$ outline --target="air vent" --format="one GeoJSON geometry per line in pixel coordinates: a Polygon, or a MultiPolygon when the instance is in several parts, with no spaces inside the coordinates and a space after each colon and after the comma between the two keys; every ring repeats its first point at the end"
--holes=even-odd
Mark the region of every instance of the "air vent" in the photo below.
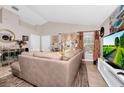
{"type": "Polygon", "coordinates": [[[13,6],[11,8],[16,11],[20,11],[19,10],[17,7],[13,6]]]}

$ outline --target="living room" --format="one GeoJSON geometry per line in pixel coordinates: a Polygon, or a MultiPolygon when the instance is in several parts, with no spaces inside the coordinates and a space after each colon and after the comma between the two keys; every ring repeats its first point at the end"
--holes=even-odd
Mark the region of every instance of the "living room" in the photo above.
{"type": "MultiPolygon", "coordinates": [[[[0,5],[0,54],[1,58],[0,65],[0,87],[31,87],[35,86],[42,87],[105,87],[118,86],[116,87],[124,86],[123,67],[123,53],[119,55],[122,57],[115,56],[115,48],[113,43],[109,45],[108,44],[114,40],[109,41],[110,37],[114,37],[116,33],[117,34],[123,34],[123,27],[124,27],[123,23],[124,5],[86,5],[88,6],[82,5],[70,5],[72,6],[66,5],[63,6],[59,5],[0,5]],[[104,50],[107,46],[112,47],[113,50],[108,53],[108,50],[104,50]],[[113,54],[114,58],[118,57],[120,63],[113,61],[113,54]],[[114,68],[111,64],[117,67],[114,68]],[[110,61],[108,65],[107,61],[110,61]],[[87,18],[90,20],[85,20],[87,18]],[[117,64],[112,64],[114,62],[117,64]]],[[[121,51],[123,52],[123,43],[120,39],[121,35],[117,41],[116,46],[122,49],[121,51]]]]}

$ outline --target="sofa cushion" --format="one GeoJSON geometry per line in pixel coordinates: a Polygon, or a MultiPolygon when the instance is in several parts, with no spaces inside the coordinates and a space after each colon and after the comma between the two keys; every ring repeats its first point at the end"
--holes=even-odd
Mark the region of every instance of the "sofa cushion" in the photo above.
{"type": "Polygon", "coordinates": [[[66,52],[64,56],[68,58],[70,58],[74,56],[75,54],[70,51],[71,52],[66,52]]]}
{"type": "MultiPolygon", "coordinates": [[[[58,52],[34,52],[33,55],[35,57],[45,58],[54,59],[60,60],[61,58],[61,54],[58,52]]],[[[66,61],[73,57],[75,55],[79,52],[80,52],[80,49],[71,50],[71,49],[67,51],[65,51],[65,56],[64,54],[63,60],[66,61]]],[[[30,54],[29,53],[29,55],[30,55],[30,54]]]]}
{"type": "Polygon", "coordinates": [[[34,55],[36,57],[46,58],[55,59],[61,59],[61,56],[59,52],[35,52],[34,55]]]}
{"type": "Polygon", "coordinates": [[[77,53],[81,51],[81,49],[71,49],[65,52],[65,57],[70,58],[77,54],[77,53]]]}

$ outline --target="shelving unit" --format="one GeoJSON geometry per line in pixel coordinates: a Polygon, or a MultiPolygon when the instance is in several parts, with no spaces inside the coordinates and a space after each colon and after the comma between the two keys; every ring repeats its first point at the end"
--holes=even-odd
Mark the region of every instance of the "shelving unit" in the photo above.
{"type": "Polygon", "coordinates": [[[0,63],[1,65],[8,64],[12,63],[13,62],[18,60],[18,55],[22,53],[21,52],[25,51],[25,49],[10,49],[6,50],[1,50],[0,54],[1,53],[0,63]],[[14,55],[11,55],[12,54],[14,55]]]}
{"type": "Polygon", "coordinates": [[[116,69],[111,66],[107,63],[105,62],[106,61],[100,58],[98,60],[98,69],[101,74],[108,85],[108,86],[113,87],[124,87],[124,75],[119,75],[116,73],[120,72],[123,72],[124,74],[124,70],[116,69]]]}

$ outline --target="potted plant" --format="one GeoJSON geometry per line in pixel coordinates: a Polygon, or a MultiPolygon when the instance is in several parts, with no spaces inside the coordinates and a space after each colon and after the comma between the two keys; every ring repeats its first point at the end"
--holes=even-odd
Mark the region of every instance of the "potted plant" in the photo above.
{"type": "Polygon", "coordinates": [[[20,49],[25,45],[27,44],[26,41],[21,40],[17,40],[18,46],[19,44],[20,49]]]}

